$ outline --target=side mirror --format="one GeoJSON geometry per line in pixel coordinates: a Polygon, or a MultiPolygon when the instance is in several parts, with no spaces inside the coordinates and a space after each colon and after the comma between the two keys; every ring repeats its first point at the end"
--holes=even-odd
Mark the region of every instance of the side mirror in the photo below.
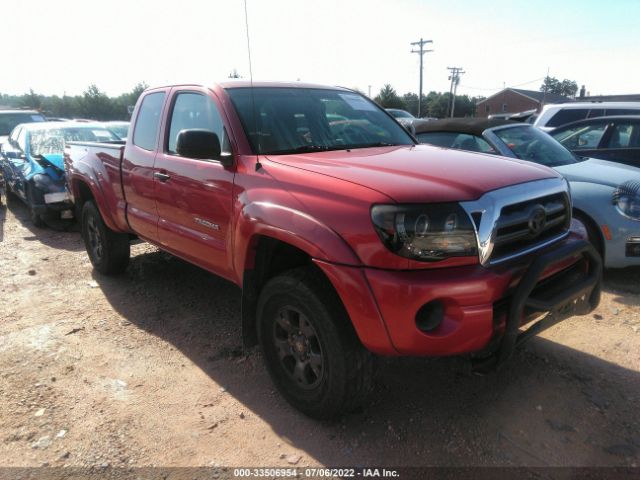
{"type": "Polygon", "coordinates": [[[177,139],[176,150],[179,155],[190,158],[219,161],[225,166],[231,165],[232,161],[231,155],[221,153],[220,141],[217,134],[209,130],[203,129],[186,129],[179,132],[177,139]]]}

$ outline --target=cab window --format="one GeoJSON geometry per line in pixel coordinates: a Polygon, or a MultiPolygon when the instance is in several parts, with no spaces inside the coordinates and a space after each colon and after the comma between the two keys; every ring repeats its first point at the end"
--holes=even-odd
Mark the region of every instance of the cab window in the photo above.
{"type": "Polygon", "coordinates": [[[158,129],[165,97],[165,92],[156,92],[145,96],[140,107],[134,130],[133,140],[133,144],[143,149],[151,151],[155,149],[158,129]]]}
{"type": "Polygon", "coordinates": [[[190,129],[204,129],[213,132],[217,134],[223,151],[229,150],[224,145],[225,139],[224,128],[220,114],[216,105],[210,97],[199,93],[187,92],[177,94],[172,110],[166,151],[170,154],[176,154],[177,138],[181,130],[190,129]]]}

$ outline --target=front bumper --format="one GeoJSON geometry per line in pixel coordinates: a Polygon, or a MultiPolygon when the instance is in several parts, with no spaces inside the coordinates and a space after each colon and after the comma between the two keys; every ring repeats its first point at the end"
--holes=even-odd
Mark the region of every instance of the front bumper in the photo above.
{"type": "Polygon", "coordinates": [[[42,216],[61,216],[64,218],[73,218],[73,203],[66,189],[63,181],[54,182],[53,180],[48,185],[42,186],[36,183],[34,186],[35,191],[33,196],[29,199],[31,203],[31,207],[34,212],[42,216]]]}
{"type": "Polygon", "coordinates": [[[609,236],[607,239],[607,233],[601,228],[602,234],[604,238],[604,265],[608,268],[623,268],[633,266],[640,266],[640,255],[637,249],[640,244],[640,222],[626,219],[622,220],[618,219],[617,223],[611,222],[607,225],[609,236]]]}
{"type": "Polygon", "coordinates": [[[392,271],[341,266],[317,261],[337,290],[350,316],[358,335],[365,346],[376,353],[388,355],[443,356],[473,353],[480,354],[484,362],[501,362],[507,359],[517,344],[541,329],[542,324],[524,336],[518,336],[520,328],[545,312],[586,313],[598,305],[602,270],[601,260],[589,243],[573,234],[563,241],[516,263],[488,268],[478,265],[451,268],[413,271],[392,271]],[[435,329],[425,332],[418,328],[416,321],[417,312],[426,304],[438,301],[443,307],[443,319],[435,329]]]}

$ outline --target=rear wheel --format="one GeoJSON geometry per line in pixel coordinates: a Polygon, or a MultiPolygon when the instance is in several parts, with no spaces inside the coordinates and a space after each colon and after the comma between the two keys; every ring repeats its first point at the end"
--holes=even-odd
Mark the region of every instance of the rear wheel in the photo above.
{"type": "Polygon", "coordinates": [[[92,264],[96,270],[103,274],[107,275],[121,273],[126,269],[130,255],[130,243],[128,234],[118,233],[113,231],[106,226],[96,206],[93,202],[89,201],[83,205],[81,218],[82,230],[82,235],[88,255],[92,264]]]}
{"type": "Polygon", "coordinates": [[[366,401],[373,384],[373,357],[360,343],[351,325],[350,320],[340,300],[326,278],[314,267],[304,267],[284,273],[270,280],[261,291],[257,309],[258,335],[268,370],[276,386],[289,403],[310,417],[321,419],[331,418],[359,407],[366,401]]]}

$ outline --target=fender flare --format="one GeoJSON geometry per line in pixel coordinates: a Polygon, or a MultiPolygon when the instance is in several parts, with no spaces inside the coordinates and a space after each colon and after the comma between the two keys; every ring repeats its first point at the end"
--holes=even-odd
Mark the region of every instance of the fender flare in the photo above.
{"type": "Polygon", "coordinates": [[[234,250],[237,254],[234,259],[234,268],[240,279],[246,269],[253,269],[253,262],[252,249],[255,248],[257,238],[264,236],[287,243],[306,253],[312,258],[328,262],[354,266],[361,265],[361,261],[353,250],[339,234],[323,223],[308,214],[298,210],[264,201],[258,201],[245,205],[237,218],[234,234],[234,250]]]}
{"type": "Polygon", "coordinates": [[[256,273],[256,250],[259,238],[265,237],[284,242],[304,252],[312,258],[338,263],[361,265],[360,260],[348,244],[336,232],[316,219],[301,211],[267,202],[254,202],[243,207],[235,225],[233,242],[234,258],[234,268],[242,288],[241,314],[243,342],[245,349],[258,343],[255,325],[256,308],[261,280],[256,273]]]}
{"type": "Polygon", "coordinates": [[[74,203],[78,205],[78,200],[81,196],[80,188],[80,184],[86,185],[92,196],[103,220],[109,229],[116,231],[122,231],[115,222],[110,212],[104,208],[105,202],[105,197],[98,181],[93,176],[93,172],[87,175],[82,175],[74,174],[69,183],[74,199],[74,203]]]}

